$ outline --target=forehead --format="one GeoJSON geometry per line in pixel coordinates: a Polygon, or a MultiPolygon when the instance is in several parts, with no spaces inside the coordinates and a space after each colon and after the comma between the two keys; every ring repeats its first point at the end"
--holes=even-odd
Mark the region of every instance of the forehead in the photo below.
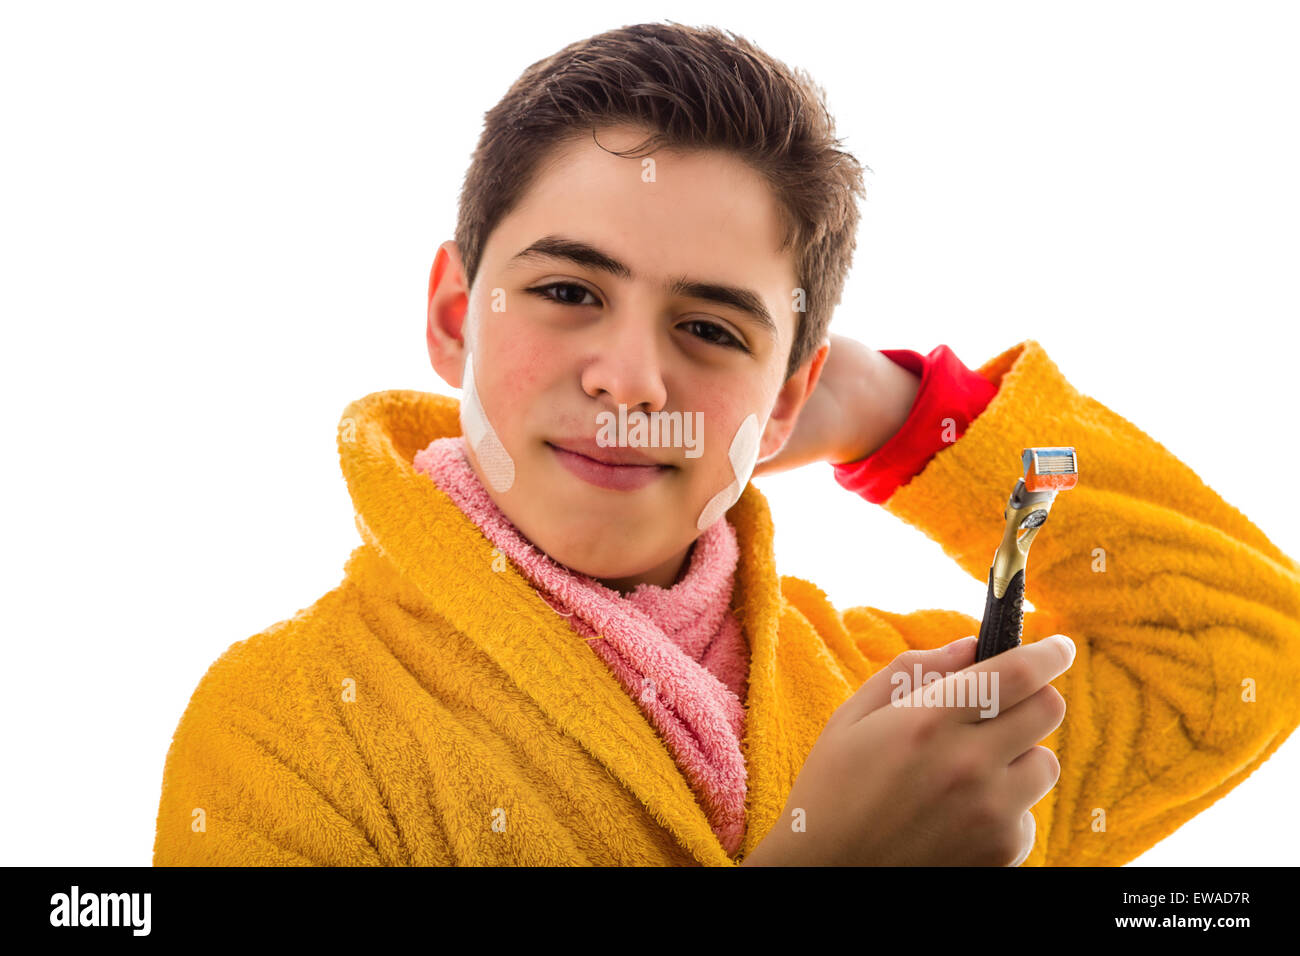
{"type": "Polygon", "coordinates": [[[793,290],[797,284],[793,249],[779,250],[782,228],[779,202],[763,177],[739,157],[719,150],[678,151],[661,148],[650,155],[618,156],[611,151],[631,150],[645,140],[645,129],[615,128],[598,131],[599,144],[588,133],[559,145],[539,167],[535,180],[512,212],[494,230],[484,254],[502,268],[516,254],[546,235],[560,235],[582,241],[610,254],[631,269],[635,280],[658,288],[680,277],[752,289],[765,300],[785,345],[794,331],[793,290]]]}

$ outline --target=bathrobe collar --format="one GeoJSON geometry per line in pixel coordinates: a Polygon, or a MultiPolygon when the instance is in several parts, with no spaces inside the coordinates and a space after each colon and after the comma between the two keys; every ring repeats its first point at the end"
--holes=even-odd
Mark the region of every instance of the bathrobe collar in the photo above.
{"type": "MultiPolygon", "coordinates": [[[[413,390],[388,390],[371,394],[348,405],[339,424],[338,440],[342,469],[353,500],[358,530],[428,601],[431,607],[490,656],[562,731],[580,743],[653,814],[701,864],[725,864],[730,860],[677,765],[640,709],[603,662],[511,564],[502,572],[493,571],[494,547],[457,505],[413,465],[414,455],[436,438],[460,435],[457,399],[413,390]],[[443,588],[448,579],[473,582],[472,588],[443,588]],[[520,633],[518,616],[530,616],[536,624],[520,633]]],[[[783,600],[774,561],[772,520],[766,499],[751,482],[726,515],[736,531],[739,553],[732,604],[751,650],[743,747],[747,767],[746,832],[738,858],[743,858],[776,822],[806,754],[795,741],[807,735],[789,730],[816,720],[821,727],[851,690],[816,631],[783,600]],[[778,625],[789,619],[778,641],[778,625]]]]}

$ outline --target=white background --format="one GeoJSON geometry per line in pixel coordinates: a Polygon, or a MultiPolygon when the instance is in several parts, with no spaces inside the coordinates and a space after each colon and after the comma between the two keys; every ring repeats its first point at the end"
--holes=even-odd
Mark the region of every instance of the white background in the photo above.
{"type": "MultiPolygon", "coordinates": [[[[163,764],[172,733],[201,675],[228,646],[296,613],[335,586],[358,538],[336,455],[336,423],[349,400],[389,387],[452,393],[430,369],[423,337],[428,273],[437,244],[453,236],[458,190],[484,114],[526,66],[572,41],[623,24],[664,19],[726,27],[812,74],[825,88],[844,143],[869,169],[857,260],[832,329],[882,349],[950,346],[972,369],[1025,338],[1037,338],[1072,383],[1153,435],[1293,556],[1300,555],[1294,384],[1297,309],[1300,32],[1294,6],[1262,3],[894,4],[591,3],[586,5],[225,3],[9,4],[0,34],[4,408],[4,595],[5,864],[149,865],[163,764]]],[[[839,606],[952,607],[980,616],[985,590],[920,532],[847,492],[820,466],[758,479],[774,510],[780,571],[817,581],[839,606]]],[[[1294,795],[1300,782],[1300,742],[1290,740],[1245,783],[1143,855],[1137,864],[1294,864],[1300,844],[1294,795]]]]}

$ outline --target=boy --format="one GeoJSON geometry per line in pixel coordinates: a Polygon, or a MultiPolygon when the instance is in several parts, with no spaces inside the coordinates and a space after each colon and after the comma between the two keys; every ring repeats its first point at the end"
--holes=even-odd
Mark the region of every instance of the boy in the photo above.
{"type": "Polygon", "coordinates": [[[409,391],[376,392],[345,409],[338,443],[362,538],[339,586],[301,613],[231,647],[200,682],[167,754],[154,864],[355,865],[1119,864],[1132,859],[1247,777],[1300,722],[1292,683],[1300,674],[1300,567],[1156,442],[1067,383],[1036,341],[1021,342],[972,372],[947,350],[878,352],[826,332],[853,253],[861,168],[837,143],[813,84],[733,35],[672,24],[643,24],[590,37],[530,67],[490,113],[464,185],[455,241],[440,246],[431,271],[427,325],[430,361],[462,399],[409,391]],[[1024,646],[974,665],[975,618],[953,611],[836,610],[812,583],[775,573],[770,515],[751,475],[827,460],[840,483],[925,531],[982,581],[1002,524],[994,507],[1024,446],[1075,445],[1088,470],[1034,553],[1034,612],[1025,616],[1024,646]],[[993,671],[1000,679],[998,708],[885,706],[915,664],[926,672],[993,671]],[[647,422],[670,437],[644,442],[647,422]]]}

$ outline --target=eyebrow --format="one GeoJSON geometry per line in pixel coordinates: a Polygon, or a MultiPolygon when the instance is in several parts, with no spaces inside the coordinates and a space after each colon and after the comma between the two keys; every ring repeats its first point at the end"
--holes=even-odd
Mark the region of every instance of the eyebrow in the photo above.
{"type": "MultiPolygon", "coordinates": [[[[667,294],[711,301],[734,308],[744,313],[765,330],[772,339],[778,339],[776,324],[760,296],[751,289],[681,276],[664,284],[667,294]]],[[[619,278],[630,280],[635,278],[630,268],[619,260],[584,241],[549,235],[539,239],[512,257],[511,262],[543,258],[561,259],[604,272],[619,278]]]]}

